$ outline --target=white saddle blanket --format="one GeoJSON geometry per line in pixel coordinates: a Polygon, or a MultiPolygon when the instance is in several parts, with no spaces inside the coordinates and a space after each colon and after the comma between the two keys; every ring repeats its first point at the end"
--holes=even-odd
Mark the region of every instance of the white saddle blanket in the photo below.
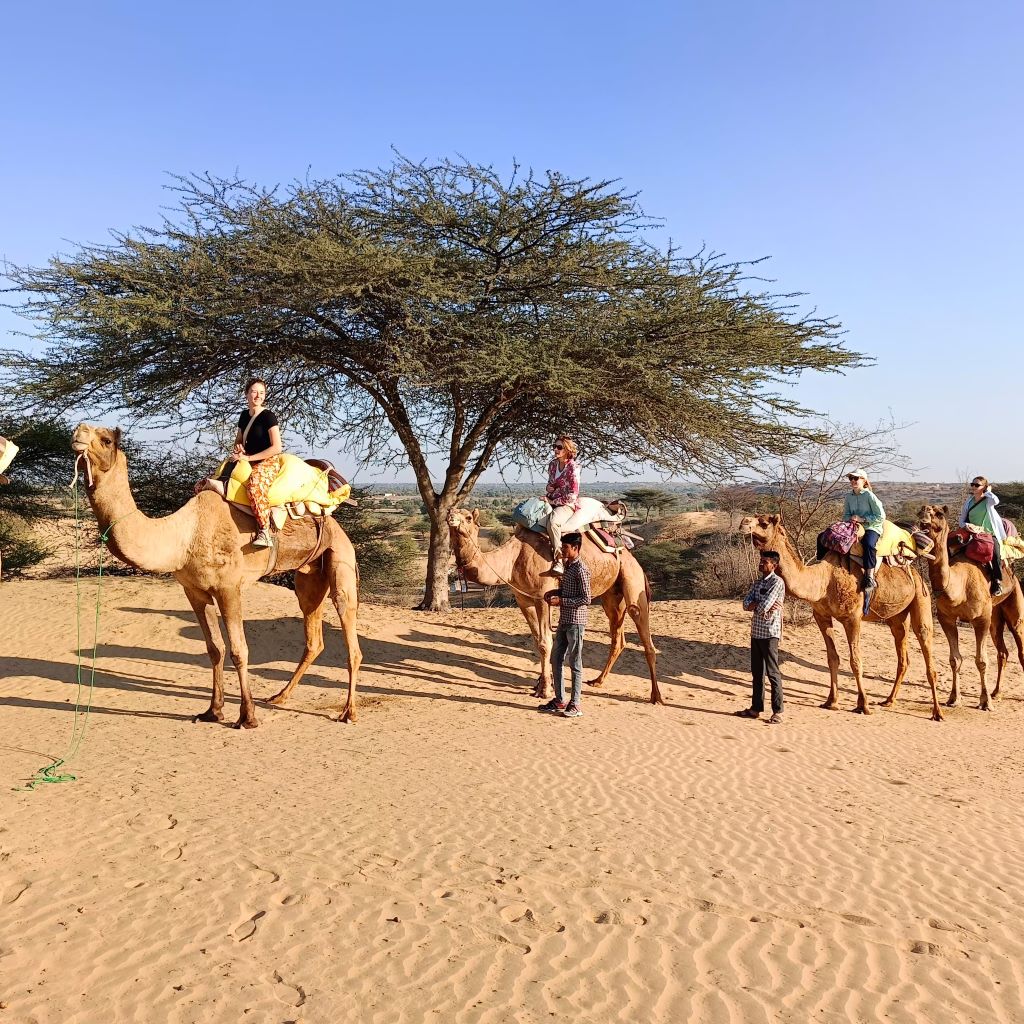
{"type": "Polygon", "coordinates": [[[582,497],[577,500],[580,507],[563,525],[562,530],[563,534],[581,530],[585,526],[595,523],[617,523],[622,522],[625,513],[613,514],[600,500],[590,497],[582,497]]]}

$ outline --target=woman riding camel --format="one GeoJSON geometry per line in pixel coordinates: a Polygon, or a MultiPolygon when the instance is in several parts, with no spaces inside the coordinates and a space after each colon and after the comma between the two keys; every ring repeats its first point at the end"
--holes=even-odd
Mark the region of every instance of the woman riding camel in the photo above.
{"type": "Polygon", "coordinates": [[[990,588],[993,596],[1002,595],[1002,585],[1001,544],[1007,538],[1002,519],[996,511],[1000,499],[992,492],[989,482],[986,477],[976,476],[970,481],[971,495],[964,501],[959,520],[960,527],[971,525],[979,528],[993,537],[993,557],[990,565],[991,583],[990,588]]]}
{"type": "Polygon", "coordinates": [[[253,543],[253,547],[270,547],[273,543],[270,528],[268,493],[270,486],[282,469],[281,453],[283,449],[277,416],[264,406],[267,386],[262,379],[254,378],[247,383],[245,389],[248,408],[240,414],[234,447],[231,457],[232,462],[249,462],[252,468],[247,487],[251,507],[261,529],[253,543]]]}
{"type": "MultiPolygon", "coordinates": [[[[863,470],[852,470],[847,476],[852,490],[846,495],[844,503],[843,521],[861,524],[865,531],[861,539],[864,574],[863,581],[863,590],[871,590],[876,587],[875,572],[877,561],[877,544],[884,528],[885,514],[882,504],[872,491],[870,482],[863,470]]],[[[826,551],[821,537],[819,537],[817,554],[820,561],[825,557],[826,551]]]]}
{"type": "Polygon", "coordinates": [[[577,446],[570,438],[563,436],[557,438],[553,446],[555,457],[548,466],[548,479],[545,498],[552,506],[547,525],[549,537],[554,554],[552,571],[560,575],[564,572],[561,550],[562,527],[578,508],[579,488],[578,468],[575,459],[578,451],[577,446]]]}

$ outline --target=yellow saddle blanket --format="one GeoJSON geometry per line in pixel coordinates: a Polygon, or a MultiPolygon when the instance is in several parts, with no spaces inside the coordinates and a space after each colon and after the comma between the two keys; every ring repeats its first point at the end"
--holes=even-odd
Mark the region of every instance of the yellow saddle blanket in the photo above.
{"type": "MultiPolygon", "coordinates": [[[[349,498],[352,489],[347,482],[331,491],[328,471],[316,468],[295,455],[284,453],[280,457],[282,461],[282,470],[271,484],[268,491],[268,502],[272,508],[282,508],[304,506],[300,513],[308,511],[313,514],[332,513],[336,507],[349,498]]],[[[251,508],[246,484],[253,470],[250,462],[237,462],[227,483],[226,500],[246,508],[251,508]]],[[[223,462],[214,476],[219,477],[225,466],[223,462]]]]}
{"type": "MultiPolygon", "coordinates": [[[[882,533],[876,547],[877,558],[912,559],[919,553],[913,537],[910,533],[889,520],[885,520],[882,533]]],[[[862,545],[858,539],[849,553],[859,558],[862,554],[862,545]]],[[[858,533],[861,538],[865,532],[861,524],[858,533]]]]}
{"type": "Polygon", "coordinates": [[[1024,539],[1017,537],[1007,537],[1000,543],[1001,556],[1003,560],[1012,561],[1024,557],[1024,539]]]}

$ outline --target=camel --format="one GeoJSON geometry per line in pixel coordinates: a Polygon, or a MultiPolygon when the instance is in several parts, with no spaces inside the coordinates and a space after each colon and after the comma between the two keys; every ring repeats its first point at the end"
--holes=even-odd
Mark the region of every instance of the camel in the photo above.
{"type": "MultiPolygon", "coordinates": [[[[540,660],[540,675],[532,695],[542,699],[549,696],[552,679],[550,660],[553,638],[548,606],[542,595],[557,588],[550,573],[551,553],[547,536],[517,527],[516,532],[504,545],[485,553],[479,547],[479,512],[455,508],[448,516],[451,544],[456,560],[468,579],[486,586],[509,586],[528,625],[540,660]]],[[[606,663],[598,676],[587,684],[596,687],[603,685],[625,646],[624,623],[627,612],[633,620],[643,644],[651,680],[650,703],[664,704],[656,676],[656,652],[649,626],[650,588],[642,568],[629,551],[622,551],[619,557],[602,551],[587,537],[580,554],[590,572],[593,596],[600,598],[609,622],[610,647],[606,663]]]]}
{"type": "Polygon", "coordinates": [[[989,576],[981,566],[960,555],[950,562],[948,547],[950,527],[949,506],[924,505],[919,515],[919,525],[933,539],[935,559],[929,567],[930,580],[935,597],[939,622],[949,644],[952,685],[946,706],[955,707],[959,699],[958,678],[963,659],[960,653],[957,625],[958,619],[970,623],[975,633],[975,660],[980,680],[980,710],[991,710],[990,694],[987,689],[987,658],[985,650],[985,633],[990,632],[997,651],[997,680],[991,694],[992,699],[998,699],[1003,671],[1009,657],[1002,626],[1008,625],[1016,643],[1019,661],[1024,668],[1024,640],[1021,635],[1024,624],[1024,596],[1008,562],[1003,561],[1003,594],[996,598],[991,595],[989,576]]]}
{"type": "Polygon", "coordinates": [[[120,446],[121,430],[80,423],[73,433],[72,448],[85,461],[88,499],[111,552],[123,562],[144,571],[173,574],[184,589],[204,635],[213,674],[211,706],[192,720],[199,722],[223,722],[223,678],[224,648],[216,608],[226,624],[230,654],[239,678],[241,709],[236,728],[255,729],[258,724],[248,678],[248,649],[244,634],[241,592],[244,587],[273,572],[295,570],[295,591],[304,618],[305,652],[287,685],[268,702],[281,706],[323,649],[323,610],[328,592],[340,618],[348,657],[348,698],[339,721],[352,722],[356,720],[355,693],[362,658],[356,630],[358,572],[352,543],[339,525],[327,516],[320,530],[312,519],[289,520],[279,535],[276,561],[272,549],[254,549],[255,520],[210,491],[201,492],[171,515],[153,520],[140,512],[130,491],[127,461],[120,446]]]}
{"type": "MultiPolygon", "coordinates": [[[[825,642],[830,675],[830,693],[822,707],[832,709],[839,703],[837,682],[839,659],[834,637],[833,620],[838,620],[845,630],[850,652],[850,663],[858,691],[856,713],[871,714],[862,681],[860,639],[864,595],[857,590],[862,571],[858,566],[855,572],[841,563],[842,556],[832,553],[816,565],[807,566],[789,539],[779,515],[746,518],[740,526],[759,550],[778,550],[781,559],[779,569],[789,594],[811,604],[814,618],[825,642]]],[[[907,636],[907,617],[920,644],[932,696],[932,721],[943,721],[936,693],[936,677],[932,657],[932,618],[930,598],[921,578],[912,565],[903,567],[881,564],[876,573],[877,587],[873,593],[867,621],[887,623],[893,635],[897,654],[897,672],[892,691],[881,706],[891,706],[908,669],[907,636]]]]}

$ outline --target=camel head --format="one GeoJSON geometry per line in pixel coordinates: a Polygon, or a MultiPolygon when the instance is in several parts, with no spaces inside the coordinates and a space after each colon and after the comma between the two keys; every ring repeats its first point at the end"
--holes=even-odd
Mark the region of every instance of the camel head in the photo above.
{"type": "Polygon", "coordinates": [[[91,480],[108,472],[114,467],[120,454],[121,432],[120,428],[111,429],[106,427],[81,423],[75,428],[70,446],[80,459],[85,459],[88,468],[87,479],[91,480]]]}
{"type": "Polygon", "coordinates": [[[918,515],[918,528],[932,539],[936,544],[950,531],[949,509],[947,505],[940,506],[934,505],[924,505],[918,515]]]}
{"type": "Polygon", "coordinates": [[[451,543],[453,547],[458,543],[467,541],[475,543],[479,535],[479,510],[475,509],[471,511],[457,508],[452,510],[447,517],[447,523],[449,527],[451,543]]]}
{"type": "Polygon", "coordinates": [[[739,526],[740,532],[750,536],[753,546],[759,550],[780,550],[787,538],[781,515],[773,514],[756,517],[752,516],[744,517],[739,526]]]}

